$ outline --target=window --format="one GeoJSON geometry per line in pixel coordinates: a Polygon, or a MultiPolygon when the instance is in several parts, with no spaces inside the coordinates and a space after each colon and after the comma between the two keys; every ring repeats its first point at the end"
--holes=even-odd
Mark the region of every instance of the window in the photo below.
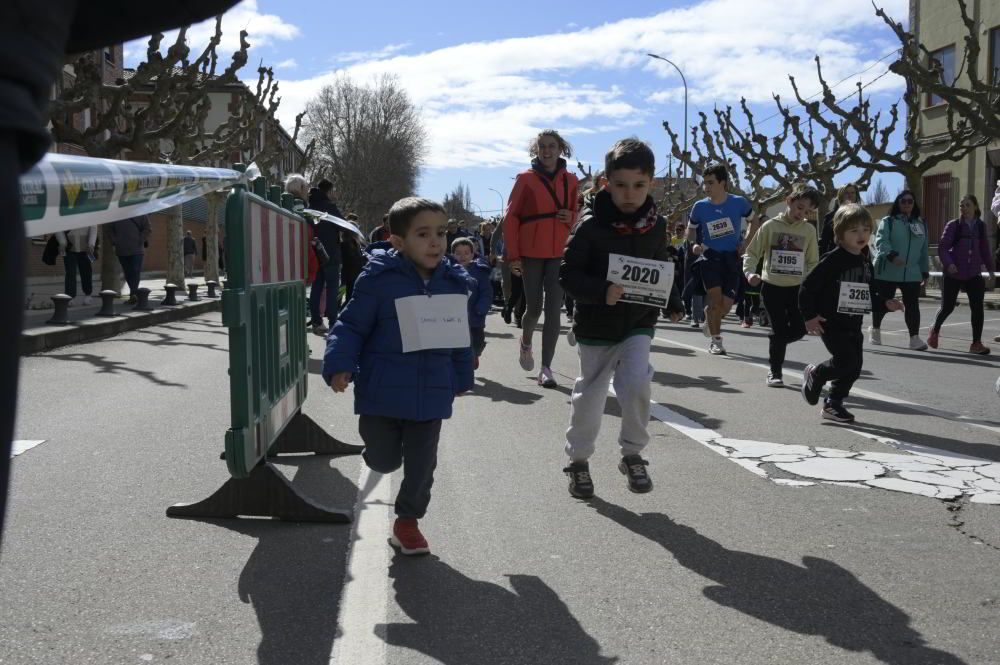
{"type": "Polygon", "coordinates": [[[990,36],[989,47],[990,57],[989,59],[990,75],[986,78],[994,85],[1000,84],[1000,27],[990,30],[990,36]]]}
{"type": "MultiPolygon", "coordinates": [[[[942,82],[947,85],[953,84],[955,80],[955,47],[952,45],[931,53],[931,58],[941,64],[942,72],[942,82]]],[[[931,94],[927,94],[927,106],[934,106],[945,102],[941,97],[931,94]]]]}

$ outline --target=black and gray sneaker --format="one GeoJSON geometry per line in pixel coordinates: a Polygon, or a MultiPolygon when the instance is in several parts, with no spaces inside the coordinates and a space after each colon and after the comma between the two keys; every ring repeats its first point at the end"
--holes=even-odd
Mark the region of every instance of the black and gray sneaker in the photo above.
{"type": "Polygon", "coordinates": [[[822,391],[822,383],[816,378],[815,373],[817,369],[815,365],[811,364],[804,369],[801,389],[801,393],[804,399],[811,405],[817,404],[822,391]]]}
{"type": "Polygon", "coordinates": [[[855,417],[843,407],[842,403],[827,401],[822,411],[822,418],[841,423],[851,423],[855,421],[855,417]]]}
{"type": "Polygon", "coordinates": [[[645,493],[653,490],[653,484],[651,479],[645,468],[649,463],[637,454],[623,456],[618,466],[619,471],[627,476],[629,490],[636,493],[645,493]]]}
{"type": "Polygon", "coordinates": [[[589,464],[586,462],[572,462],[562,470],[569,478],[569,491],[571,495],[577,498],[586,499],[592,498],[594,494],[594,487],[589,470],[589,464]]]}

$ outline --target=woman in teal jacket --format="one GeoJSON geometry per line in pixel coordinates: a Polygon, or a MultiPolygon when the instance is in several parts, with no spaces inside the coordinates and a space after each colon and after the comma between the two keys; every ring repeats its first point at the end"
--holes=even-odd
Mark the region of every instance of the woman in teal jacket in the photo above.
{"type": "Polygon", "coordinates": [[[877,297],[873,297],[872,325],[869,330],[869,342],[874,345],[881,345],[881,323],[887,311],[884,307],[885,300],[895,298],[896,290],[900,289],[905,309],[905,321],[910,336],[909,348],[913,350],[927,350],[927,345],[918,335],[920,324],[919,297],[920,287],[929,275],[928,237],[926,224],[920,215],[920,209],[911,190],[903,190],[896,198],[888,216],[881,220],[875,235],[875,254],[874,261],[877,297]]]}

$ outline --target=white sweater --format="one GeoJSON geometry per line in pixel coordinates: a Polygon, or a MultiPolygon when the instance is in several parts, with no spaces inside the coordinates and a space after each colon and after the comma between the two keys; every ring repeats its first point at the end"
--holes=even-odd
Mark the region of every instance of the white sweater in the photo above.
{"type": "Polygon", "coordinates": [[[56,233],[57,240],[61,248],[65,249],[67,246],[67,235],[68,237],[68,243],[72,245],[71,251],[82,252],[95,245],[97,237],[97,226],[91,226],[71,230],[65,233],[60,231],[56,233]]]}

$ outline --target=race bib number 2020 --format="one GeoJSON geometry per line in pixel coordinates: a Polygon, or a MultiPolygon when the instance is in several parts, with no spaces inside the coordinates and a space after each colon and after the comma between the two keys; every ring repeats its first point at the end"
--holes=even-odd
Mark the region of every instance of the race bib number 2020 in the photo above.
{"type": "Polygon", "coordinates": [[[672,287],[674,276],[674,266],[673,262],[637,258],[623,255],[610,254],[607,276],[607,281],[624,286],[624,292],[620,300],[658,307],[666,307],[672,287]]]}

